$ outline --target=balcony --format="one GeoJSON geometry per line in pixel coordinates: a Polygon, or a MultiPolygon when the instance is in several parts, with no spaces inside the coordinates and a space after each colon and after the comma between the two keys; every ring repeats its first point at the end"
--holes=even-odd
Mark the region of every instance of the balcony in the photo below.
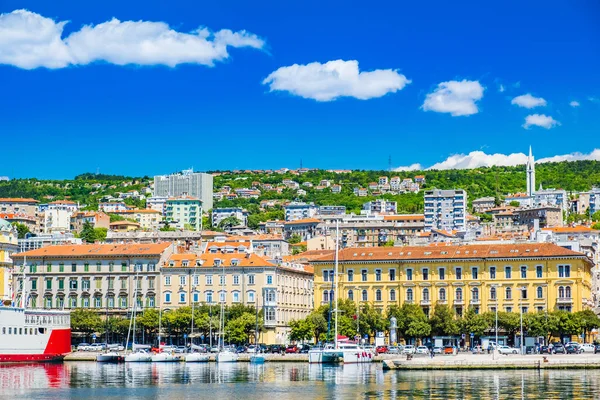
{"type": "Polygon", "coordinates": [[[557,298],[557,303],[562,304],[571,304],[573,303],[573,299],[570,297],[561,297],[557,298]]]}
{"type": "Polygon", "coordinates": [[[447,300],[445,298],[443,299],[439,299],[437,302],[440,304],[447,304],[447,300]]]}
{"type": "Polygon", "coordinates": [[[421,300],[420,304],[426,306],[431,305],[431,300],[427,299],[422,299],[424,300],[421,300]]]}
{"type": "Polygon", "coordinates": [[[481,304],[481,300],[479,299],[471,299],[470,302],[471,305],[479,305],[481,304]]]}
{"type": "Polygon", "coordinates": [[[454,299],[454,304],[456,305],[460,305],[464,304],[464,299],[460,298],[461,299],[454,299]]]}

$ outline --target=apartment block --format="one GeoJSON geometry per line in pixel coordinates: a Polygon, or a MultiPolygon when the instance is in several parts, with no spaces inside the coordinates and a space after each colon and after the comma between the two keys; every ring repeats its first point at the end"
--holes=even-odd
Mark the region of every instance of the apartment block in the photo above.
{"type": "Polygon", "coordinates": [[[380,200],[376,200],[369,202],[363,204],[363,210],[368,213],[375,214],[396,214],[397,210],[397,203],[394,201],[380,200]]]}
{"type": "Polygon", "coordinates": [[[185,170],[180,173],[168,175],[159,175],[154,177],[154,191],[153,196],[168,197],[175,197],[188,196],[196,198],[202,201],[202,205],[205,210],[210,210],[213,206],[213,176],[210,174],[194,172],[191,168],[190,170],[185,170]]]}
{"type": "Polygon", "coordinates": [[[461,189],[454,190],[447,190],[433,189],[424,192],[424,204],[425,230],[430,231],[433,229],[451,231],[465,231],[467,226],[466,219],[467,192],[461,189]]]}
{"type": "Polygon", "coordinates": [[[218,227],[223,220],[227,218],[234,217],[240,221],[240,225],[247,226],[248,212],[240,207],[230,207],[226,208],[214,208],[212,211],[212,227],[218,227]]]}
{"type": "Polygon", "coordinates": [[[318,211],[318,207],[311,203],[296,202],[292,202],[284,206],[285,217],[285,221],[293,221],[302,219],[313,218],[318,211]]]}
{"type": "Polygon", "coordinates": [[[167,200],[166,212],[166,216],[165,220],[170,224],[168,225],[181,229],[199,231],[201,226],[202,214],[202,203],[199,199],[187,196],[183,197],[177,198],[171,198],[167,200]]]}

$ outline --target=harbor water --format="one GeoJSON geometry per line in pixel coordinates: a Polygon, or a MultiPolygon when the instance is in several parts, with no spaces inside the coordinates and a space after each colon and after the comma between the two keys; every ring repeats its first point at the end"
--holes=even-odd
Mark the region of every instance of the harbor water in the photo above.
{"type": "Polygon", "coordinates": [[[267,363],[260,365],[245,363],[218,364],[214,363],[194,364],[177,363],[103,364],[92,362],[71,362],[62,364],[0,365],[0,399],[55,399],[59,400],[91,398],[98,399],[167,399],[171,400],[208,398],[215,399],[354,399],[567,399],[598,398],[600,394],[600,370],[490,371],[383,371],[380,364],[325,366],[300,363],[267,363]]]}

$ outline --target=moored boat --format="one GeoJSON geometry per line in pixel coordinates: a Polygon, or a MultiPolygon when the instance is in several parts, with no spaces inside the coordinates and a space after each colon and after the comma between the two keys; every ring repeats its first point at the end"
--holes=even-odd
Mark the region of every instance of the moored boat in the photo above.
{"type": "Polygon", "coordinates": [[[238,354],[230,350],[223,350],[218,353],[216,357],[216,361],[220,363],[233,362],[237,362],[239,357],[238,354]]]}
{"type": "Polygon", "coordinates": [[[151,356],[151,361],[154,362],[177,362],[181,361],[181,357],[172,353],[168,352],[161,352],[151,356]]]}
{"type": "Polygon", "coordinates": [[[152,360],[152,356],[147,352],[143,350],[138,350],[136,351],[126,355],[124,361],[127,362],[151,362],[152,360]]]}
{"type": "Polygon", "coordinates": [[[109,352],[102,353],[97,355],[96,360],[97,362],[106,363],[117,363],[122,362],[124,361],[124,357],[117,352],[113,351],[107,351],[109,352]]]}
{"type": "Polygon", "coordinates": [[[195,352],[193,353],[189,353],[185,355],[185,362],[208,362],[209,360],[209,356],[210,355],[201,353],[195,352]]]}

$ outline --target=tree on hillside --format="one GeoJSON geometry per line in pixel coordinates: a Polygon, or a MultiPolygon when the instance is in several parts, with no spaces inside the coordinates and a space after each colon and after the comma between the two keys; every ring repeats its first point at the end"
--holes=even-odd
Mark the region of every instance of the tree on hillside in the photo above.
{"type": "Polygon", "coordinates": [[[600,220],[600,211],[595,211],[591,216],[591,220],[594,222],[599,222],[600,220]]]}
{"type": "Polygon", "coordinates": [[[99,228],[94,228],[94,233],[96,240],[96,241],[101,242],[105,241],[107,234],[108,229],[107,228],[97,227],[99,228]]]}
{"type": "Polygon", "coordinates": [[[18,237],[18,239],[23,239],[25,238],[27,234],[31,233],[30,229],[24,224],[16,222],[13,222],[12,225],[16,228],[18,237]]]}
{"type": "Polygon", "coordinates": [[[223,229],[225,229],[241,225],[242,222],[236,217],[235,216],[232,216],[225,218],[219,223],[218,228],[223,229]]]}
{"type": "Polygon", "coordinates": [[[89,221],[85,221],[82,230],[79,235],[82,240],[86,243],[94,243],[96,240],[96,233],[93,226],[89,221]]]}
{"type": "Polygon", "coordinates": [[[509,204],[510,206],[515,207],[519,207],[520,205],[521,204],[517,201],[510,201],[509,204]]]}
{"type": "Polygon", "coordinates": [[[302,240],[301,236],[297,234],[292,234],[288,241],[290,245],[291,244],[297,244],[301,242],[302,240]]]}

